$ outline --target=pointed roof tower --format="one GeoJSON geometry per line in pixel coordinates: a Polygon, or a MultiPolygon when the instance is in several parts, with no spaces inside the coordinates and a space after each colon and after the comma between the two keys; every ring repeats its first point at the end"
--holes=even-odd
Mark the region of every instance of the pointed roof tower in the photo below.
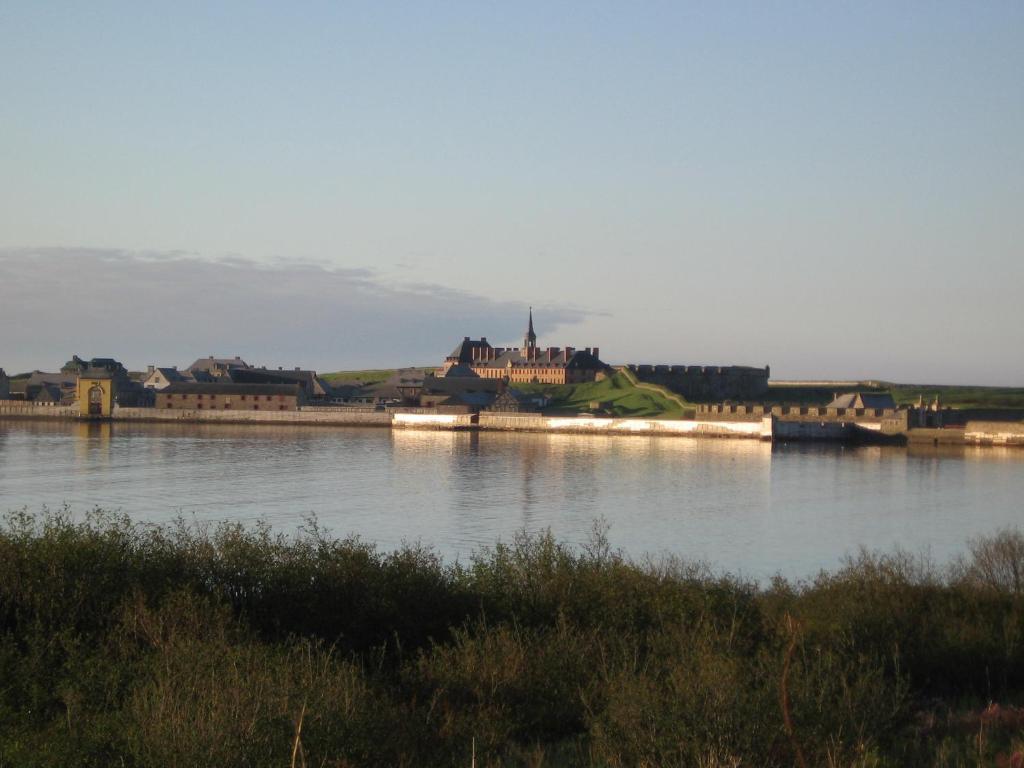
{"type": "Polygon", "coordinates": [[[532,349],[536,347],[537,336],[534,330],[532,315],[532,305],[529,310],[529,315],[528,328],[525,336],[524,337],[524,349],[532,349]]]}

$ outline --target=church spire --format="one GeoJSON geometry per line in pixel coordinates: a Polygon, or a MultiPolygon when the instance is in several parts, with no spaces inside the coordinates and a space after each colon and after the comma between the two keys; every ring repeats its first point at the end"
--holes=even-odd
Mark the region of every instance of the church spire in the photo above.
{"type": "Polygon", "coordinates": [[[529,310],[529,315],[528,328],[524,340],[524,349],[531,349],[536,347],[537,336],[534,330],[532,314],[532,305],[529,310]]]}

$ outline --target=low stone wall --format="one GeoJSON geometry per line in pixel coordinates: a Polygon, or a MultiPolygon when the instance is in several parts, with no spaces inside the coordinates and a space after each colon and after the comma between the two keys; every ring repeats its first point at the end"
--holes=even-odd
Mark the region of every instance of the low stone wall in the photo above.
{"type": "Polygon", "coordinates": [[[972,421],[968,421],[964,430],[964,440],[968,443],[986,445],[1013,445],[1024,446],[1024,422],[972,421]]]}
{"type": "Polygon", "coordinates": [[[79,417],[78,405],[66,406],[55,404],[40,404],[17,400],[0,400],[0,418],[40,418],[75,419],[79,417]]]}
{"type": "Polygon", "coordinates": [[[351,412],[341,409],[286,411],[201,410],[115,407],[112,417],[115,421],[179,422],[212,423],[295,424],[349,426],[362,426],[366,425],[387,426],[391,425],[391,415],[384,412],[362,411],[351,412]]]}
{"type": "Polygon", "coordinates": [[[770,418],[755,422],[736,422],[613,418],[553,417],[496,413],[481,413],[479,417],[479,427],[486,430],[531,431],[589,434],[638,434],[731,437],[753,439],[770,439],[772,435],[772,422],[770,418]]]}
{"type": "Polygon", "coordinates": [[[909,430],[906,434],[907,444],[911,446],[930,446],[934,447],[943,446],[961,446],[965,445],[964,431],[963,427],[916,427],[909,430]]]}
{"type": "Polygon", "coordinates": [[[473,414],[421,413],[398,412],[391,415],[391,425],[398,428],[439,429],[468,429],[476,426],[476,416],[473,414]]]}

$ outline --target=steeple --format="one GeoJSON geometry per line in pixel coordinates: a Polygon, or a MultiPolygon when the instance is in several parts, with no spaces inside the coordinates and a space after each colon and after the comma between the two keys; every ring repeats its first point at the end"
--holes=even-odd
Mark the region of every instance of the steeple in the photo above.
{"type": "Polygon", "coordinates": [[[529,315],[528,328],[525,336],[524,337],[524,350],[536,348],[537,337],[534,329],[532,315],[532,305],[529,310],[529,315]]]}

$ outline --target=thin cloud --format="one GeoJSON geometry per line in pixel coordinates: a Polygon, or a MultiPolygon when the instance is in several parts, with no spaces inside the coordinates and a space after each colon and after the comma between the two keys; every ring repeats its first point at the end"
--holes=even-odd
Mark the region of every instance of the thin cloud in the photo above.
{"type": "MultiPolygon", "coordinates": [[[[337,268],[309,261],[260,263],[235,256],[216,260],[185,252],[144,252],[90,248],[0,248],[0,326],[5,330],[0,348],[0,365],[10,371],[56,368],[72,355],[117,357],[130,366],[186,364],[204,354],[238,354],[256,363],[312,366],[322,370],[438,362],[464,334],[485,335],[493,339],[515,339],[522,333],[527,303],[493,301],[485,296],[431,284],[402,285],[386,282],[369,270],[337,268]]],[[[578,309],[560,307],[539,310],[544,334],[582,321],[589,313],[578,309]]]]}

